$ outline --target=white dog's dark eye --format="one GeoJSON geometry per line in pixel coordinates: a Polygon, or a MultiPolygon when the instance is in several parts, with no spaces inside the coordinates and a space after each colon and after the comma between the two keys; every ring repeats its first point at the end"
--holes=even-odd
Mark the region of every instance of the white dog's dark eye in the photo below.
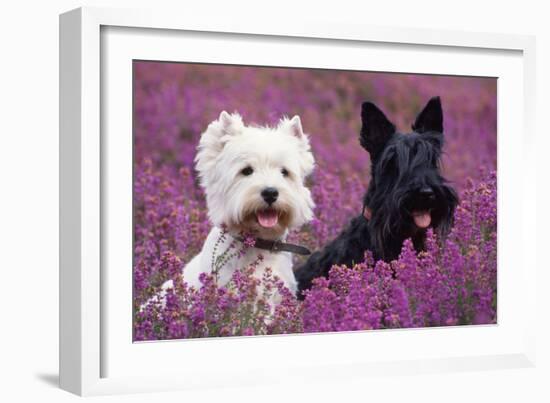
{"type": "Polygon", "coordinates": [[[248,166],[241,170],[241,174],[245,176],[249,176],[250,175],[254,172],[252,167],[248,166]]]}
{"type": "Polygon", "coordinates": [[[286,168],[282,168],[281,172],[284,177],[285,177],[289,176],[289,172],[286,168]]]}

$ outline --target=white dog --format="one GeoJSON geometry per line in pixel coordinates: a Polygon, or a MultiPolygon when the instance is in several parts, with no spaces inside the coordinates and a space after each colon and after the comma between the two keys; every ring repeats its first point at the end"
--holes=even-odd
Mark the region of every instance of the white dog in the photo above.
{"type": "MultiPolygon", "coordinates": [[[[240,116],[223,111],[217,120],[211,123],[201,137],[195,162],[201,185],[205,189],[209,218],[213,225],[200,253],[193,258],[183,269],[183,278],[190,286],[201,287],[199,277],[201,273],[211,273],[216,270],[218,285],[223,286],[230,280],[234,271],[248,266],[257,260],[260,252],[264,258],[256,267],[255,274],[259,279],[267,268],[271,268],[273,275],[277,275],[294,294],[297,290],[297,284],[293,273],[291,252],[307,254],[307,249],[284,242],[289,229],[300,227],[311,219],[314,205],[309,189],[304,186],[304,180],[314,169],[314,161],[308,138],[303,132],[299,116],[289,119],[283,118],[276,127],[245,126],[240,116]],[[220,267],[216,263],[232,242],[237,249],[242,246],[242,233],[250,234],[254,237],[255,247],[243,249],[243,253],[234,255],[220,267]]],[[[168,280],[163,286],[164,290],[174,285],[168,280]]]]}

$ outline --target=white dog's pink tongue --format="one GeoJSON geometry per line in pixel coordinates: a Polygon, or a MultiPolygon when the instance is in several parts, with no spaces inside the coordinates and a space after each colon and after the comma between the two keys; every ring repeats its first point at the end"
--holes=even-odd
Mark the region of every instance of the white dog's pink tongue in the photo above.
{"type": "Polygon", "coordinates": [[[431,215],[429,211],[414,211],[412,215],[415,223],[417,227],[422,228],[428,228],[431,222],[431,215]]]}
{"type": "Polygon", "coordinates": [[[265,228],[271,228],[277,225],[278,221],[278,212],[272,209],[265,209],[267,210],[258,211],[257,214],[257,218],[260,225],[265,228]]]}

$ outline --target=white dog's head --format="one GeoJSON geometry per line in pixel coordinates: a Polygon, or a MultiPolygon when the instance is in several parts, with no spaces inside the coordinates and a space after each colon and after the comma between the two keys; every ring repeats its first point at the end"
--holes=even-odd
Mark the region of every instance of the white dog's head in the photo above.
{"type": "Polygon", "coordinates": [[[244,126],[241,116],[223,111],[217,120],[211,123],[201,137],[195,162],[202,185],[206,193],[209,218],[215,226],[226,225],[230,230],[238,232],[243,231],[265,239],[277,239],[284,235],[288,229],[301,226],[312,218],[313,203],[310,192],[304,185],[304,180],[314,169],[314,161],[307,136],[303,133],[300,119],[297,115],[290,119],[282,118],[277,127],[266,127],[244,126]]]}

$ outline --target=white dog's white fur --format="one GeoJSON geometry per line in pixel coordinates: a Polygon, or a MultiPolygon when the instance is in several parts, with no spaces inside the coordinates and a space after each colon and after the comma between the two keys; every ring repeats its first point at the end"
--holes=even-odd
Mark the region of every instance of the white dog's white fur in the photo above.
{"type": "MultiPolygon", "coordinates": [[[[266,240],[284,240],[289,230],[301,226],[312,218],[314,205],[309,189],[304,186],[304,180],[314,169],[314,160],[307,135],[303,132],[300,119],[297,115],[291,119],[283,118],[276,127],[245,126],[240,115],[223,111],[217,120],[211,123],[201,137],[195,162],[201,185],[205,189],[209,218],[213,225],[200,253],[193,258],[183,269],[183,278],[190,286],[201,287],[199,277],[201,273],[212,273],[212,261],[227,249],[230,243],[243,232],[266,240]],[[275,188],[279,192],[276,201],[269,206],[261,192],[267,188],[275,188]],[[272,221],[262,221],[262,214],[268,208],[270,212],[272,221]],[[219,243],[222,227],[226,228],[225,242],[219,243]],[[277,219],[273,217],[276,211],[277,219]]],[[[272,252],[249,247],[242,256],[236,256],[220,268],[217,276],[220,287],[227,283],[235,270],[246,267],[256,260],[260,252],[264,258],[256,269],[255,275],[260,278],[267,268],[271,268],[274,275],[278,276],[293,293],[298,289],[292,268],[292,255],[287,252],[272,252]]],[[[163,284],[163,290],[172,286],[172,280],[163,284]]]]}

